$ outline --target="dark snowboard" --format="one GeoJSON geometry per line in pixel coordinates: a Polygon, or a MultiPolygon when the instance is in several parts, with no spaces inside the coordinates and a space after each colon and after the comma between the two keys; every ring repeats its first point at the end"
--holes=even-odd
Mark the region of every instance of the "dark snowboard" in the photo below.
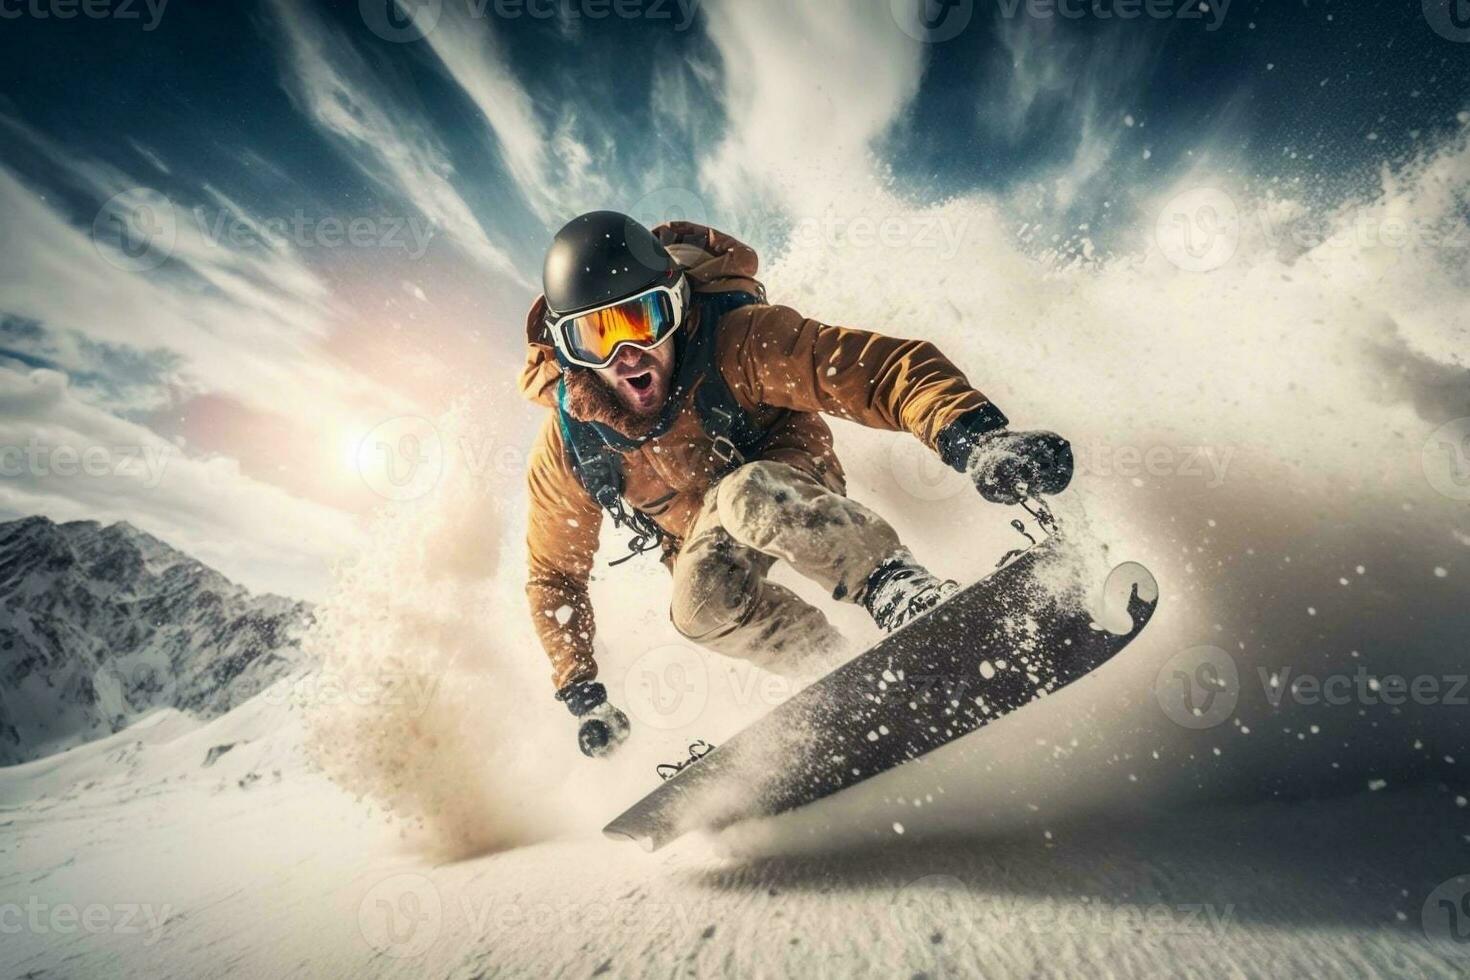
{"type": "Polygon", "coordinates": [[[777,814],[810,803],[925,754],[1082,677],[1122,650],[1147,624],[1158,602],[1158,586],[1144,567],[1131,563],[1114,568],[1104,588],[1108,626],[1122,633],[1101,629],[1075,593],[1057,594],[1043,587],[1049,564],[1060,560],[1054,538],[1034,547],[807,688],[671,778],[604,828],[609,838],[634,840],[652,851],[693,829],[722,827],[746,818],[777,814]]]}

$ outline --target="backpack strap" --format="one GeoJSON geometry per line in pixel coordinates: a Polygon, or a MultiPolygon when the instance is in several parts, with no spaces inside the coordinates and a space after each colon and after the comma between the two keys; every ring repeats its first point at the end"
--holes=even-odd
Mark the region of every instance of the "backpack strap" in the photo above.
{"type": "Polygon", "coordinates": [[[608,513],[615,526],[631,531],[634,536],[629,543],[629,554],[610,563],[615,566],[660,546],[668,535],[653,519],[643,512],[627,507],[622,496],[624,482],[621,453],[603,437],[602,427],[573,418],[567,408],[565,378],[558,384],[557,413],[564,443],[574,471],[582,485],[602,509],[608,513]]]}
{"type": "Polygon", "coordinates": [[[575,419],[568,410],[565,377],[557,385],[557,414],[564,443],[574,470],[580,482],[599,506],[609,510],[620,497],[623,489],[623,476],[620,458],[604,439],[594,424],[575,419]]]}
{"type": "Polygon", "coordinates": [[[707,318],[714,328],[698,331],[683,354],[680,366],[681,390],[693,389],[693,402],[701,427],[712,442],[715,456],[725,471],[739,466],[756,454],[770,430],[757,425],[741,405],[720,371],[716,359],[718,347],[718,325],[727,313],[745,306],[764,302],[764,297],[741,291],[700,295],[698,304],[702,318],[707,318]]]}
{"type": "Polygon", "coordinates": [[[636,535],[629,545],[631,554],[611,563],[616,565],[660,546],[668,535],[649,515],[627,505],[624,497],[623,455],[671,428],[690,391],[700,426],[711,440],[722,474],[741,465],[757,452],[769,432],[750,419],[716,365],[718,327],[725,314],[744,306],[764,302],[764,298],[744,291],[692,295],[703,326],[686,339],[679,351],[679,365],[663,416],[650,434],[634,440],[603,425],[574,418],[568,410],[565,377],[557,387],[557,416],[566,449],[575,474],[594,501],[611,516],[615,526],[628,529],[636,535]]]}

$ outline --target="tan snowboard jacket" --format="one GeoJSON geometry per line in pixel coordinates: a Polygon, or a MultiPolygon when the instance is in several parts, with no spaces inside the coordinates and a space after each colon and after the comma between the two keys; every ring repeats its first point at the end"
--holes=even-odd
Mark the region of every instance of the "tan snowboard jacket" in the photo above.
{"type": "MultiPolygon", "coordinates": [[[[730,311],[717,323],[701,323],[693,316],[683,330],[719,330],[714,361],[737,400],[769,433],[759,456],[795,465],[840,492],[845,486],[829,428],[819,412],[886,430],[907,430],[932,448],[942,430],[957,418],[987,405],[987,400],[933,344],[822,324],[784,306],[757,304],[730,311]]],[[[579,481],[567,454],[554,405],[562,372],[543,324],[546,302],[540,298],[527,316],[528,357],[519,380],[525,397],[550,408],[529,459],[529,575],[527,589],[534,625],[550,658],[556,687],[597,676],[593,653],[594,618],[587,591],[603,514],[579,481]]],[[[686,403],[669,428],[624,456],[625,501],[652,517],[673,539],[665,545],[665,561],[671,563],[711,484],[723,472],[693,407],[686,403]]],[[[718,231],[688,222],[669,222],[653,231],[685,269],[695,291],[741,290],[765,296],[755,277],[759,261],[753,249],[718,231]]],[[[610,395],[591,371],[573,369],[568,373],[569,411],[575,418],[606,423],[626,433],[626,422],[609,408],[610,395]]]]}

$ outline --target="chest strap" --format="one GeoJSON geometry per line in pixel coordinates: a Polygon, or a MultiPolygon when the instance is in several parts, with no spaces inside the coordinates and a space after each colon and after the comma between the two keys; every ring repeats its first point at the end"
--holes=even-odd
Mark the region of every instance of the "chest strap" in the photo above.
{"type": "Polygon", "coordinates": [[[629,555],[611,563],[616,565],[661,546],[669,535],[647,514],[628,505],[624,495],[623,456],[670,429],[690,395],[702,430],[711,441],[720,474],[740,466],[757,451],[769,431],[760,427],[742,407],[719,370],[716,360],[720,322],[729,311],[764,301],[746,291],[694,295],[694,309],[699,317],[696,331],[678,335],[678,361],[674,384],[660,419],[650,434],[634,440],[603,424],[574,419],[568,410],[565,379],[558,385],[557,408],[559,423],[570,461],[581,485],[617,526],[633,532],[629,555]]]}

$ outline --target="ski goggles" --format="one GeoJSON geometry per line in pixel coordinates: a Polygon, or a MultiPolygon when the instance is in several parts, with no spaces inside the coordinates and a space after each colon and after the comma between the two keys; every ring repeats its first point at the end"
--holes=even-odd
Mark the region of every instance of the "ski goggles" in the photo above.
{"type": "Polygon", "coordinates": [[[683,321],[687,305],[688,289],[686,280],[681,276],[675,284],[656,286],[638,294],[601,307],[559,316],[547,316],[547,328],[558,351],[565,360],[576,366],[597,369],[610,365],[623,345],[630,345],[644,351],[655,349],[675,333],[683,321]]]}

